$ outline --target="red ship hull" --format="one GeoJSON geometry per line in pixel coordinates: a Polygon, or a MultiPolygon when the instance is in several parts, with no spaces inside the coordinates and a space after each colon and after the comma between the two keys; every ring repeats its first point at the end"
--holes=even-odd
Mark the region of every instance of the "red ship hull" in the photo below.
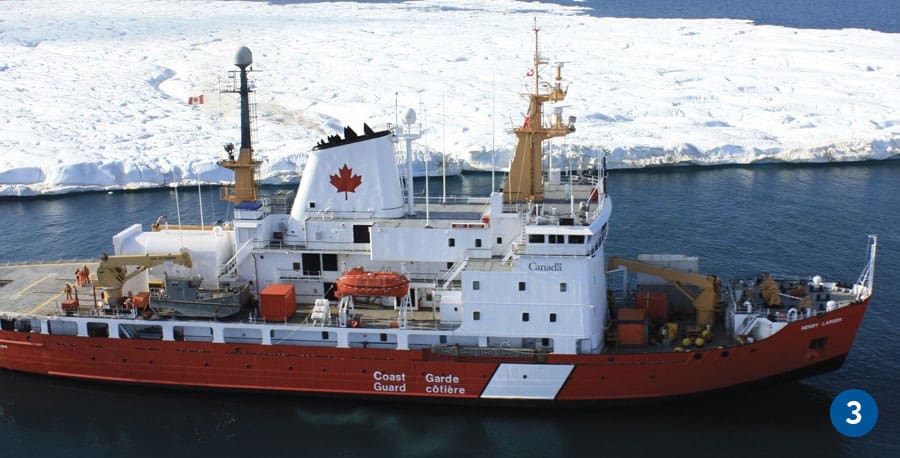
{"type": "MultiPolygon", "coordinates": [[[[652,399],[702,393],[789,374],[836,369],[848,354],[868,304],[868,300],[816,317],[795,321],[767,339],[752,344],[687,352],[615,353],[592,355],[548,355],[546,361],[438,355],[428,350],[337,349],[333,348],[138,340],[62,336],[0,330],[0,368],[53,376],[112,382],[207,388],[388,397],[460,400],[488,398],[486,390],[504,364],[525,367],[570,368],[552,396],[541,399],[546,402],[652,399]]],[[[516,396],[493,396],[508,400],[517,400],[516,396]]]]}

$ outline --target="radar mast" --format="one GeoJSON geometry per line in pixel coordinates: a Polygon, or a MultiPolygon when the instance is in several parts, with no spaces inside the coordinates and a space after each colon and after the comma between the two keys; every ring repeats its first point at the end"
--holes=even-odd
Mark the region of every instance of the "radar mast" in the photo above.
{"type": "Polygon", "coordinates": [[[548,102],[558,102],[565,99],[567,92],[562,86],[561,63],[555,66],[556,71],[553,84],[543,82],[546,91],[542,92],[541,68],[549,63],[540,56],[539,39],[539,29],[536,22],[533,29],[535,36],[535,48],[533,60],[533,68],[529,70],[528,76],[534,76],[533,92],[526,94],[529,99],[529,108],[522,126],[513,130],[518,139],[515,153],[503,191],[505,202],[543,202],[542,142],[551,138],[563,136],[575,131],[575,117],[569,117],[568,122],[564,124],[561,109],[554,110],[550,125],[543,125],[543,103],[548,102]]]}

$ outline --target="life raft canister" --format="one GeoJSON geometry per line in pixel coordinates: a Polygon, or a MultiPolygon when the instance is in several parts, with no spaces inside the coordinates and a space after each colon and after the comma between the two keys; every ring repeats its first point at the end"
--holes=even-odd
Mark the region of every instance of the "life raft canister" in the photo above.
{"type": "Polygon", "coordinates": [[[409,280],[404,276],[395,272],[367,272],[363,267],[355,267],[339,278],[336,283],[336,296],[365,296],[398,297],[405,296],[409,290],[409,280]]]}

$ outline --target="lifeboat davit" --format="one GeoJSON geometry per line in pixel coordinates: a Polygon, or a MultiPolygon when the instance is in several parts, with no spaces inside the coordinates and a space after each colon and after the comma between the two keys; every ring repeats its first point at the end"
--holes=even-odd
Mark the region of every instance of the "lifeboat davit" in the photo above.
{"type": "Polygon", "coordinates": [[[405,296],[409,290],[409,280],[404,276],[395,272],[367,272],[361,267],[356,267],[347,272],[337,280],[336,285],[337,290],[335,294],[337,297],[348,296],[369,296],[398,297],[405,296]]]}

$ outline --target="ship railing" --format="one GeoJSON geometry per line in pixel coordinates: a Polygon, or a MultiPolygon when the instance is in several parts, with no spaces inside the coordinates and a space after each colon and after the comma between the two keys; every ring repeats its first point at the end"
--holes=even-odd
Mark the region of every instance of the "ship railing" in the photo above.
{"type": "Polygon", "coordinates": [[[220,276],[232,275],[237,271],[237,266],[246,256],[247,252],[255,245],[256,239],[248,239],[235,253],[227,262],[220,267],[218,274],[220,276]]]}
{"type": "Polygon", "coordinates": [[[875,265],[877,250],[877,235],[872,234],[868,236],[870,241],[868,248],[868,260],[856,283],[853,286],[853,292],[857,300],[861,300],[870,296],[873,290],[875,265]]]}
{"type": "Polygon", "coordinates": [[[469,258],[468,250],[466,250],[461,258],[455,262],[453,266],[441,277],[440,281],[442,289],[449,289],[453,283],[468,264],[469,258]]]}
{"type": "Polygon", "coordinates": [[[548,351],[543,349],[539,349],[516,347],[476,347],[444,344],[442,345],[435,345],[431,347],[432,353],[443,356],[485,358],[533,359],[538,362],[546,362],[548,351]]]}

